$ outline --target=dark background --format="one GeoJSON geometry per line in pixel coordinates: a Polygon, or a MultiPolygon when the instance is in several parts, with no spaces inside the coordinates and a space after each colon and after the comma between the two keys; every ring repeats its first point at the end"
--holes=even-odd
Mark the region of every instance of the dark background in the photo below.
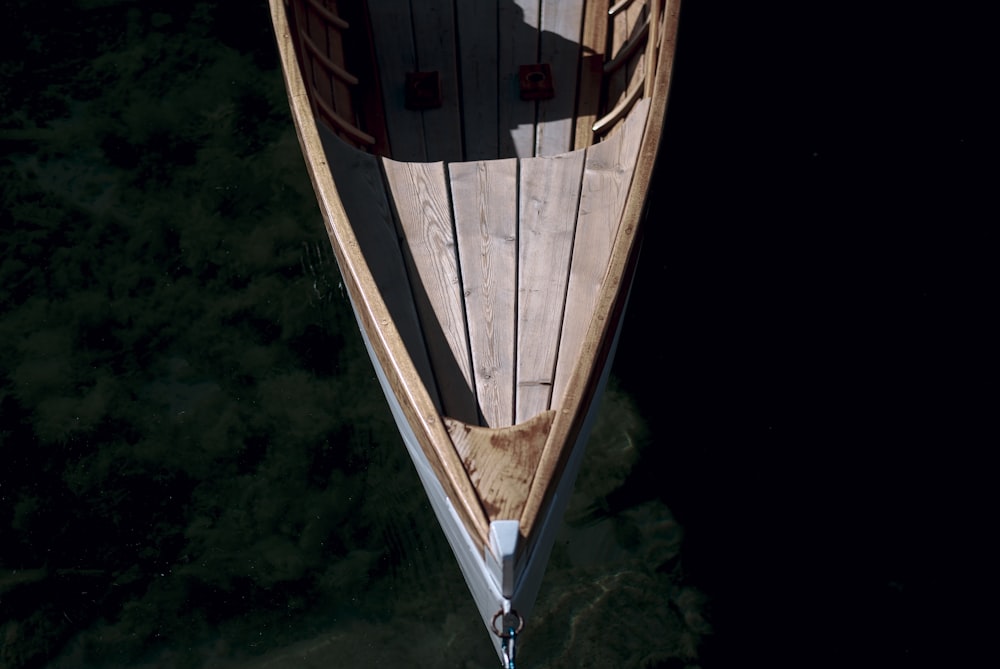
{"type": "MultiPolygon", "coordinates": [[[[3,298],[0,337],[0,513],[0,623],[7,666],[190,666],[248,657],[342,629],[345,664],[399,663],[420,645],[417,666],[455,666],[469,656],[493,662],[438,532],[428,516],[337,287],[281,90],[266,3],[89,1],[57,4],[7,2],[2,31],[3,298]],[[442,619],[458,632],[453,646],[439,646],[442,619]],[[309,525],[307,512],[319,508],[328,525],[309,525]],[[399,634],[398,620],[421,622],[399,634]]],[[[990,414],[987,324],[996,304],[988,231],[997,207],[983,205],[994,155],[984,107],[996,76],[987,70],[985,23],[959,6],[879,3],[863,6],[699,2],[684,4],[671,100],[640,266],[614,369],[616,409],[604,420],[636,437],[637,451],[612,479],[586,488],[593,522],[645,538],[588,570],[555,562],[550,592],[581,591],[566,615],[553,605],[549,635],[558,640],[606,575],[625,573],[656,602],[712,625],[695,659],[669,648],[643,667],[959,665],[988,631],[971,604],[987,596],[984,551],[992,437],[974,427],[990,414]],[[646,559],[655,543],[635,516],[641,512],[683,527],[683,545],[661,564],[646,559]]],[[[539,664],[578,666],[630,638],[652,648],[673,622],[626,600],[603,611],[589,638],[563,656],[535,650],[539,664]]],[[[588,462],[601,471],[611,450],[596,443],[588,462]]]]}
{"type": "Polygon", "coordinates": [[[956,663],[986,638],[985,622],[972,611],[987,589],[983,532],[992,487],[987,462],[996,431],[976,428],[995,413],[986,391],[994,384],[984,353],[996,300],[993,246],[988,240],[997,207],[986,202],[993,143],[986,132],[986,44],[976,19],[961,4],[687,3],[682,10],[680,41],[663,150],[638,278],[616,371],[644,410],[660,445],[621,494],[660,494],[686,528],[685,563],[694,581],[708,592],[717,632],[702,658],[706,666],[908,666],[956,663]]]}

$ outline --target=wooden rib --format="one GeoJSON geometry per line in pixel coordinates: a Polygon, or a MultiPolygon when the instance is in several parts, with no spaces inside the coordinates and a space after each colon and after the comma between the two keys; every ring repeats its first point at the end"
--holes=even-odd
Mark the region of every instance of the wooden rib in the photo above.
{"type": "Polygon", "coordinates": [[[473,426],[445,417],[444,421],[457,451],[479,496],[481,504],[490,520],[520,519],[547,436],[555,416],[555,411],[544,411],[523,423],[498,429],[473,426]]]}
{"type": "Polygon", "coordinates": [[[631,181],[649,105],[648,99],[639,102],[620,129],[605,140],[587,149],[574,245],[565,310],[568,316],[563,325],[552,398],[552,408],[559,408],[574,364],[578,358],[608,266],[631,181]]]}
{"type": "Polygon", "coordinates": [[[373,145],[376,141],[374,137],[366,133],[355,126],[339,115],[318,93],[314,98],[318,107],[325,117],[340,131],[348,135],[351,139],[360,144],[373,145]]]}
{"type": "MultiPolygon", "coordinates": [[[[292,4],[296,13],[300,39],[304,48],[303,58],[308,62],[308,78],[313,89],[313,101],[318,107],[325,102],[324,111],[337,130],[342,130],[344,126],[354,128],[356,115],[352,95],[347,82],[337,74],[337,69],[344,70],[339,64],[344,62],[344,50],[339,28],[333,26],[329,20],[330,10],[318,11],[312,3],[306,4],[300,1],[292,4]]],[[[353,132],[347,131],[342,134],[354,142],[362,143],[353,132]]]]}
{"type": "Polygon", "coordinates": [[[581,46],[582,50],[576,112],[574,148],[579,150],[593,144],[594,134],[591,127],[599,115],[603,77],[603,67],[608,31],[608,19],[604,12],[587,10],[585,18],[581,46]]]}
{"type": "Polygon", "coordinates": [[[521,422],[549,408],[573,239],[584,157],[583,150],[557,156],[525,159],[520,162],[519,191],[519,231],[517,362],[515,397],[515,422],[521,422]]]}
{"type": "Polygon", "coordinates": [[[326,56],[323,52],[307,34],[302,34],[302,40],[314,58],[329,72],[341,81],[350,85],[357,85],[359,82],[357,78],[346,70],[340,65],[334,62],[326,56]]]}
{"type": "Polygon", "coordinates": [[[494,21],[484,20],[484,17],[497,17],[497,0],[482,0],[475,3],[456,2],[456,24],[461,63],[464,147],[466,160],[480,160],[498,157],[498,108],[497,104],[498,88],[498,28],[494,21]]]}
{"type": "Polygon", "coordinates": [[[646,64],[644,94],[646,98],[651,95],[655,79],[656,55],[656,51],[659,46],[658,41],[659,19],[660,0],[648,0],[650,10],[649,27],[649,33],[645,58],[646,64]]]}
{"type": "MultiPolygon", "coordinates": [[[[312,92],[311,99],[314,105],[318,105],[320,100],[326,102],[328,107],[332,109],[334,104],[332,88],[329,79],[316,64],[313,58],[300,51],[300,55],[302,59],[303,77],[308,83],[312,92]]],[[[319,21],[312,17],[304,3],[300,2],[293,2],[292,7],[295,14],[295,24],[297,28],[300,42],[314,34],[325,40],[325,26],[319,21]]]]}
{"type": "Polygon", "coordinates": [[[405,241],[404,255],[410,268],[410,281],[438,387],[444,413],[465,422],[478,423],[478,412],[474,395],[459,267],[446,178],[443,163],[406,163],[383,159],[382,164],[391,193],[391,201],[405,241]]]}
{"type": "Polygon", "coordinates": [[[520,100],[519,65],[536,61],[538,50],[539,9],[541,0],[503,0],[499,5],[497,31],[499,36],[498,55],[499,88],[498,109],[498,141],[499,157],[531,157],[534,153],[534,142],[536,102],[520,100]]]}
{"type": "Polygon", "coordinates": [[[342,30],[347,30],[350,24],[331,11],[317,0],[306,0],[312,9],[330,24],[342,30]]]}
{"type": "Polygon", "coordinates": [[[517,211],[511,204],[517,197],[517,161],[513,159],[449,164],[449,171],[472,361],[477,396],[483,424],[493,427],[511,426],[514,420],[514,360],[516,331],[517,211]]]}
{"type": "Polygon", "coordinates": [[[417,36],[415,45],[417,68],[422,71],[438,71],[442,92],[442,102],[441,107],[412,112],[422,117],[426,142],[425,161],[445,160],[450,161],[462,160],[461,114],[459,100],[458,68],[456,60],[455,23],[453,0],[420,0],[418,9],[413,12],[413,32],[417,36]]]}
{"type": "Polygon", "coordinates": [[[613,16],[629,6],[633,0],[621,0],[617,3],[608,9],[608,16],[613,16]]]}
{"type": "Polygon", "coordinates": [[[615,123],[625,115],[640,97],[644,89],[644,73],[643,77],[614,108],[606,115],[597,121],[593,126],[593,132],[599,135],[611,129],[615,123]]]}
{"type": "Polygon", "coordinates": [[[416,50],[414,46],[411,14],[409,0],[368,0],[367,4],[382,91],[386,121],[392,155],[394,159],[406,161],[422,161],[426,159],[425,137],[421,115],[405,108],[405,74],[417,70],[416,50]]]}
{"type": "Polygon", "coordinates": [[[541,33],[539,62],[551,64],[555,96],[538,102],[536,117],[535,156],[547,156],[567,152],[573,148],[573,121],[583,19],[583,3],[579,0],[544,0],[541,9],[541,33]]]}
{"type": "MultiPolygon", "coordinates": [[[[636,9],[630,4],[629,6],[615,13],[609,21],[610,36],[608,46],[608,55],[612,60],[628,42],[630,35],[630,30],[636,9]]],[[[606,87],[605,94],[605,101],[606,107],[612,107],[617,104],[628,90],[626,73],[619,69],[604,78],[606,87]]]]}
{"type": "Polygon", "coordinates": [[[345,48],[349,49],[354,57],[352,66],[360,81],[364,81],[365,85],[356,90],[357,118],[363,119],[364,129],[376,139],[370,150],[374,155],[391,156],[381,83],[379,77],[370,20],[367,13],[366,3],[351,3],[345,4],[343,11],[354,29],[345,34],[345,48]]]}
{"type": "MultiPolygon", "coordinates": [[[[645,60],[647,49],[638,47],[635,52],[627,62],[624,68],[626,80],[626,91],[631,91],[635,85],[645,89],[643,80],[646,70],[645,60]]],[[[645,33],[645,37],[641,41],[648,45],[649,27],[649,11],[646,3],[637,3],[630,7],[627,13],[633,18],[633,32],[639,26],[639,32],[645,33]]],[[[633,38],[632,42],[640,42],[633,38]]]]}
{"type": "Polygon", "coordinates": [[[620,50],[616,53],[612,60],[604,65],[604,71],[606,75],[614,72],[627,64],[629,60],[638,50],[641,45],[645,43],[649,36],[650,22],[647,18],[637,34],[622,46],[620,50]]]}

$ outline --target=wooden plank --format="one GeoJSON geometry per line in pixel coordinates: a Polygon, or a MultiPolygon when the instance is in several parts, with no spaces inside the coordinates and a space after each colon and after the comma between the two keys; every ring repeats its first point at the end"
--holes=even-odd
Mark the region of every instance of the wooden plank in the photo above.
{"type": "Polygon", "coordinates": [[[385,191],[385,184],[376,157],[349,146],[337,138],[325,127],[320,126],[320,134],[331,171],[337,184],[337,191],[361,251],[417,371],[435,404],[440,410],[440,400],[413,298],[396,227],[385,191]]]}
{"type": "Polygon", "coordinates": [[[498,109],[497,105],[498,89],[498,74],[497,57],[498,40],[497,27],[494,21],[485,20],[486,17],[497,17],[497,0],[482,0],[475,3],[457,2],[456,33],[459,47],[460,59],[465,159],[472,161],[496,158],[498,154],[498,109]]]}
{"type": "Polygon", "coordinates": [[[515,398],[515,422],[522,422],[549,408],[567,285],[584,158],[584,150],[555,156],[525,159],[520,162],[519,191],[519,232],[517,367],[515,398]]]}
{"type": "Polygon", "coordinates": [[[607,2],[587,2],[581,46],[583,53],[581,57],[574,136],[574,149],[588,148],[593,142],[594,136],[592,126],[599,116],[601,93],[603,78],[603,66],[607,41],[609,18],[605,10],[607,2]]]}
{"type": "Polygon", "coordinates": [[[516,328],[517,212],[511,204],[517,199],[517,161],[513,159],[449,164],[449,168],[459,254],[476,391],[483,424],[492,427],[510,426],[514,421],[514,361],[516,328]]]}
{"type": "Polygon", "coordinates": [[[391,153],[393,159],[407,161],[424,161],[426,157],[423,123],[421,115],[405,108],[405,73],[418,70],[409,0],[368,0],[369,17],[372,27],[372,37],[377,60],[391,153]]]}
{"type": "Polygon", "coordinates": [[[499,37],[498,59],[499,77],[498,121],[498,137],[499,157],[530,157],[534,155],[535,137],[536,102],[520,100],[519,75],[519,65],[537,62],[539,51],[539,24],[540,0],[504,0],[499,5],[497,30],[499,37]]]}
{"type": "Polygon", "coordinates": [[[583,176],[573,255],[566,301],[566,317],[563,325],[553,392],[552,407],[559,406],[593,317],[594,308],[605,278],[631,182],[650,101],[645,99],[636,103],[623,125],[604,141],[591,146],[587,151],[583,176]]]}
{"type": "Polygon", "coordinates": [[[413,5],[413,33],[416,37],[416,56],[417,68],[422,71],[439,71],[442,91],[442,106],[420,112],[411,112],[422,116],[426,141],[426,161],[454,161],[463,160],[458,71],[456,59],[456,39],[453,0],[421,0],[413,5]]]}
{"type": "Polygon", "coordinates": [[[540,62],[551,64],[555,94],[553,98],[538,102],[536,121],[535,155],[542,156],[556,155],[571,150],[573,142],[573,126],[581,35],[583,24],[583,0],[543,0],[541,11],[541,23],[540,62]]]}
{"type": "Polygon", "coordinates": [[[534,416],[526,422],[498,429],[473,426],[445,418],[445,423],[456,449],[477,492],[489,520],[518,519],[521,515],[547,437],[555,416],[555,411],[545,411],[534,416]]]}
{"type": "Polygon", "coordinates": [[[595,308],[595,318],[585,339],[579,362],[568,385],[562,411],[557,412],[520,520],[521,531],[529,545],[546,526],[547,510],[558,480],[568,463],[568,453],[565,444],[578,437],[583,410],[595,390],[597,381],[590,372],[605,360],[611,345],[614,331],[624,308],[625,286],[633,274],[638,248],[637,240],[640,221],[643,215],[652,171],[656,160],[666,107],[675,51],[680,2],[673,0],[666,5],[653,95],[649,99],[647,134],[643,140],[615,246],[613,250],[607,275],[595,308]]]}
{"type": "Polygon", "coordinates": [[[382,164],[390,190],[392,205],[405,240],[404,256],[410,269],[410,282],[441,397],[443,413],[466,423],[478,423],[478,412],[475,399],[455,237],[450,208],[448,187],[443,163],[406,163],[383,158],[382,164]]]}

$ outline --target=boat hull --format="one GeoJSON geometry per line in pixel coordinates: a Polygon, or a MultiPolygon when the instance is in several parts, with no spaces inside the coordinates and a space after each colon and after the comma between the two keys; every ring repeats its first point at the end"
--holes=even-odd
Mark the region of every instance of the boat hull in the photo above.
{"type": "Polygon", "coordinates": [[[490,557],[476,539],[468,531],[461,517],[438,478],[402,408],[401,403],[388,379],[364,327],[360,329],[364,343],[400,434],[440,526],[455,556],[483,623],[487,629],[497,654],[502,658],[501,638],[497,633],[495,618],[498,612],[515,612],[524,619],[531,615],[556,536],[563,523],[563,519],[586,449],[586,445],[599,410],[601,398],[606,387],[621,331],[623,308],[620,314],[608,356],[599,376],[596,390],[559,482],[539,528],[537,537],[530,551],[515,564],[513,591],[506,597],[490,563],[490,557]]]}

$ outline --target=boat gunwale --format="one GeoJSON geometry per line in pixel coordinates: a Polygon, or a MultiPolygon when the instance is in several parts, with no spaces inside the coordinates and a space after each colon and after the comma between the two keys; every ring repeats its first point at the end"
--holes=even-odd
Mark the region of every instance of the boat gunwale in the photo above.
{"type": "Polygon", "coordinates": [[[530,543],[539,520],[555,492],[553,482],[561,475],[571,454],[568,445],[576,442],[583,426],[583,420],[595,395],[604,366],[611,363],[607,356],[612,347],[617,325],[623,314],[629,291],[630,280],[638,261],[638,246],[640,225],[647,209],[650,182],[660,148],[676,48],[676,39],[681,0],[666,0],[666,7],[662,14],[664,23],[657,58],[656,76],[639,151],[617,236],[613,244],[611,257],[589,327],[566,388],[566,392],[549,434],[520,519],[522,531],[530,543]]]}
{"type": "MultiPolygon", "coordinates": [[[[455,449],[437,408],[420,378],[376,284],[343,205],[323,147],[286,12],[285,0],[269,0],[295,127],[324,217],[325,224],[358,320],[370,338],[373,353],[431,465],[454,504],[468,532],[485,548],[488,544],[489,519],[455,449]]],[[[674,55],[680,0],[666,0],[653,90],[633,174],[617,234],[590,324],[544,447],[521,514],[522,549],[533,551],[536,526],[544,523],[545,510],[555,492],[555,484],[570,457],[596,393],[621,316],[638,255],[639,224],[645,212],[649,183],[660,147],[674,55]]]]}
{"type": "Polygon", "coordinates": [[[434,404],[412,363],[387,307],[380,294],[343,205],[320,138],[310,99],[306,89],[283,0],[268,0],[270,6],[294,123],[308,171],[324,215],[324,221],[346,288],[350,295],[356,316],[371,339],[372,349],[404,413],[436,474],[451,497],[468,531],[483,546],[487,545],[489,522],[463,466],[451,444],[450,438],[434,404]]]}

